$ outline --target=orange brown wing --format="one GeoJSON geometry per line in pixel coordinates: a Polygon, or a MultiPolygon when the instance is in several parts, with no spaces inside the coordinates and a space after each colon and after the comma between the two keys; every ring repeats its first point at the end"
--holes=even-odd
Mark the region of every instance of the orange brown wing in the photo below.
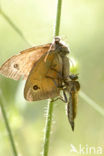
{"type": "Polygon", "coordinates": [[[58,96],[60,91],[58,87],[60,82],[60,74],[62,74],[62,59],[59,54],[58,54],[54,52],[50,52],[46,60],[46,62],[43,60],[45,60],[45,56],[41,57],[39,61],[34,65],[30,73],[26,82],[25,88],[24,91],[24,96],[26,100],[31,101],[36,101],[46,99],[53,98],[57,96],[58,96]],[[54,69],[56,70],[53,70],[54,69]]]}
{"type": "Polygon", "coordinates": [[[30,48],[21,52],[19,53],[21,54],[15,55],[13,56],[6,61],[0,68],[0,74],[4,75],[6,77],[16,80],[20,79],[20,77],[23,77],[23,79],[27,79],[28,76],[35,62],[37,62],[41,57],[43,55],[47,52],[50,47],[51,44],[45,44],[47,45],[38,46],[30,48]]]}

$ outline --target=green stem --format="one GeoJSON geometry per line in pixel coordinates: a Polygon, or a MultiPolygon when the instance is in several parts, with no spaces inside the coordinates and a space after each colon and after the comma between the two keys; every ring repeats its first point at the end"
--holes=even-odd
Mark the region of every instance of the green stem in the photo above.
{"type": "Polygon", "coordinates": [[[46,120],[46,124],[44,138],[44,143],[43,156],[48,156],[49,146],[50,135],[52,122],[52,117],[53,109],[53,105],[54,103],[51,99],[48,104],[47,111],[46,120]]]}
{"type": "Polygon", "coordinates": [[[4,120],[5,124],[8,134],[9,138],[12,148],[14,155],[14,156],[18,156],[18,155],[14,141],[12,133],[10,127],[9,122],[7,118],[5,109],[4,106],[3,102],[4,104],[4,99],[2,95],[0,97],[1,97],[0,104],[2,113],[4,120]]]}
{"type": "MultiPolygon", "coordinates": [[[[49,146],[50,136],[52,121],[53,107],[54,102],[51,100],[50,100],[48,104],[48,108],[47,109],[48,113],[46,117],[46,124],[44,138],[44,146],[42,155],[44,156],[48,156],[49,146]]],[[[54,36],[58,36],[59,34],[60,24],[61,12],[61,8],[62,0],[58,0],[57,7],[56,19],[55,28],[55,32],[54,36]]]]}
{"type": "Polygon", "coordinates": [[[61,12],[62,0],[58,0],[57,3],[57,10],[56,19],[55,30],[55,34],[53,35],[58,36],[59,35],[60,25],[61,12]]]}

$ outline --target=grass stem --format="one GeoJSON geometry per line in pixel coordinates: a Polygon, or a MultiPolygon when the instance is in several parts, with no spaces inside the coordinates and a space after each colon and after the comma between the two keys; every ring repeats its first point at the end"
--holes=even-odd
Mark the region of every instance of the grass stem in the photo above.
{"type": "MultiPolygon", "coordinates": [[[[48,112],[46,119],[46,124],[44,138],[44,145],[43,152],[43,156],[48,156],[49,146],[50,137],[51,129],[52,121],[53,107],[54,103],[51,99],[48,104],[47,110],[48,112]]],[[[58,0],[57,3],[57,5],[56,18],[54,36],[59,36],[60,24],[61,14],[61,10],[62,0],[58,0]]]]}
{"type": "Polygon", "coordinates": [[[12,133],[9,123],[6,113],[4,106],[5,101],[3,96],[1,92],[0,93],[0,104],[1,110],[4,120],[5,125],[8,133],[9,138],[13,152],[14,156],[18,156],[17,150],[15,144],[12,133]]]}

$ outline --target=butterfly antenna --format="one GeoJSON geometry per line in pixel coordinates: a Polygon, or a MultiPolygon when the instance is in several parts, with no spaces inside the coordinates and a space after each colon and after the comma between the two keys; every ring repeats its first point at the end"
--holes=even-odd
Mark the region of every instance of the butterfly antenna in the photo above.
{"type": "Polygon", "coordinates": [[[44,62],[46,62],[48,56],[52,48],[53,44],[53,42],[50,46],[50,48],[48,50],[46,55],[44,59],[44,62]]]}

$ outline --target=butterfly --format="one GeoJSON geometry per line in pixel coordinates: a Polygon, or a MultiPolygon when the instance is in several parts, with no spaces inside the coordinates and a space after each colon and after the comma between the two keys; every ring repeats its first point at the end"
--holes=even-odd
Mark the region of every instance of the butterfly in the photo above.
{"type": "Polygon", "coordinates": [[[31,101],[35,101],[52,98],[57,97],[60,93],[60,89],[56,86],[59,86],[61,82],[61,80],[59,80],[59,75],[62,75],[62,57],[69,53],[69,49],[64,45],[60,42],[60,38],[59,37],[55,37],[54,42],[52,43],[47,44],[30,48],[21,52],[17,55],[15,55],[8,59],[0,68],[0,74],[1,74],[9,78],[11,78],[15,80],[19,80],[22,76],[23,79],[26,79],[26,82],[24,90],[24,96],[26,100],[31,101]]]}
{"type": "Polygon", "coordinates": [[[26,80],[26,82],[24,90],[24,96],[26,100],[31,101],[35,101],[52,98],[53,99],[56,97],[60,96],[60,91],[63,91],[63,96],[64,100],[67,104],[67,113],[69,121],[72,127],[73,130],[74,128],[74,120],[76,112],[76,99],[77,91],[79,90],[76,85],[76,80],[75,76],[71,76],[70,73],[70,66],[69,59],[67,56],[70,52],[67,46],[61,42],[59,37],[55,37],[53,43],[49,43],[44,45],[36,46],[25,50],[21,52],[17,55],[15,55],[8,59],[0,68],[0,74],[1,74],[7,77],[15,80],[19,80],[21,77],[26,80]],[[73,91],[75,87],[75,91],[73,93],[73,91]]]}

